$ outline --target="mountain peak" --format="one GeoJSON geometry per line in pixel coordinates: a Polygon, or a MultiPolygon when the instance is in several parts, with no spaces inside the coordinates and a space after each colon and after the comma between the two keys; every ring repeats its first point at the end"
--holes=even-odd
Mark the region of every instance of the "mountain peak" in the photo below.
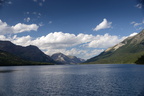
{"type": "Polygon", "coordinates": [[[39,49],[38,47],[33,45],[28,45],[30,46],[26,46],[25,48],[33,50],[37,50],[42,51],[40,50],[39,49]]]}
{"type": "Polygon", "coordinates": [[[69,56],[65,55],[62,53],[56,53],[51,56],[53,59],[61,64],[75,64],[84,62],[84,60],[76,57],[77,56],[69,56]]]}
{"type": "Polygon", "coordinates": [[[26,46],[29,47],[36,47],[38,46],[31,45],[26,46]]]}
{"type": "Polygon", "coordinates": [[[58,53],[52,54],[55,55],[64,55],[64,54],[60,52],[58,53]]]}

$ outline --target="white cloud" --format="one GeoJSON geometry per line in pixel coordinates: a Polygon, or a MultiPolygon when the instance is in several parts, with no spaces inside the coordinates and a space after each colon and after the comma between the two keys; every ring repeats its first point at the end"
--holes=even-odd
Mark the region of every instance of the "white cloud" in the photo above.
{"type": "Polygon", "coordinates": [[[66,55],[74,55],[85,54],[86,52],[86,50],[79,50],[81,49],[72,48],[72,49],[65,52],[66,55]]]}
{"type": "Polygon", "coordinates": [[[73,48],[69,50],[65,49],[51,49],[45,52],[47,54],[51,55],[55,53],[59,53],[59,52],[64,54],[67,55],[76,56],[80,58],[86,59],[90,59],[89,58],[97,55],[104,51],[104,49],[96,49],[92,50],[84,49],[86,50],[82,49],[79,49],[73,48]]]}
{"type": "Polygon", "coordinates": [[[86,52],[86,50],[79,49],[73,48],[68,50],[66,49],[51,49],[46,51],[46,53],[52,55],[54,53],[59,53],[60,52],[66,55],[70,55],[77,56],[81,54],[85,54],[86,52]]]}
{"type": "Polygon", "coordinates": [[[40,27],[45,25],[42,23],[44,22],[40,22],[39,25],[40,27]]]}
{"type": "Polygon", "coordinates": [[[126,37],[119,38],[118,36],[114,36],[107,34],[103,35],[97,35],[94,41],[93,39],[89,44],[88,42],[88,47],[93,48],[107,48],[112,46],[120,42],[126,38],[126,37]]]}
{"type": "Polygon", "coordinates": [[[129,37],[137,35],[138,33],[135,32],[131,34],[130,33],[129,37]]]}
{"type": "Polygon", "coordinates": [[[45,0],[41,0],[44,2],[45,2],[45,0]]]}
{"type": "Polygon", "coordinates": [[[13,2],[9,1],[6,3],[11,5],[12,3],[13,2]]]}
{"type": "Polygon", "coordinates": [[[142,30],[144,25],[144,20],[142,20],[142,21],[138,23],[134,21],[129,24],[133,25],[133,27],[137,30],[142,30]]]}
{"type": "Polygon", "coordinates": [[[26,22],[29,22],[31,20],[30,17],[26,17],[28,18],[24,18],[25,23],[26,22]]]}
{"type": "Polygon", "coordinates": [[[108,22],[107,19],[104,18],[102,22],[93,29],[93,31],[97,31],[103,29],[112,28],[112,25],[111,27],[112,22],[108,22]]]}
{"type": "Polygon", "coordinates": [[[47,22],[50,24],[52,24],[52,21],[47,22]]]}
{"type": "Polygon", "coordinates": [[[43,6],[43,3],[39,3],[39,6],[43,6]]]}
{"type": "Polygon", "coordinates": [[[38,31],[36,30],[40,27],[38,25],[34,24],[27,25],[25,24],[19,23],[14,26],[9,26],[6,22],[2,22],[2,20],[0,20],[0,33],[1,35],[8,34],[13,34],[20,33],[28,31],[38,31]]]}
{"type": "Polygon", "coordinates": [[[25,14],[29,15],[30,13],[31,12],[26,12],[23,14],[25,14]]]}
{"type": "Polygon", "coordinates": [[[31,30],[36,31],[38,31],[36,30],[40,27],[35,24],[28,25],[20,23],[19,23],[14,26],[12,26],[12,29],[14,29],[14,33],[19,33],[27,31],[33,31],[31,30]]]}
{"type": "Polygon", "coordinates": [[[13,29],[5,22],[2,22],[0,19],[0,34],[4,34],[13,33],[13,29]]]}
{"type": "Polygon", "coordinates": [[[49,34],[45,36],[39,37],[36,39],[34,41],[36,45],[40,45],[43,47],[40,47],[44,49],[47,48],[55,48],[55,49],[59,48],[63,48],[70,47],[75,45],[80,44],[80,42],[77,37],[76,35],[67,33],[59,32],[55,32],[53,33],[49,33],[49,34]]]}
{"type": "Polygon", "coordinates": [[[28,21],[26,20],[31,21],[29,20],[34,21],[35,21],[40,18],[41,18],[42,14],[39,12],[34,11],[32,12],[27,12],[29,11],[23,13],[28,17],[23,19],[25,20],[23,21],[28,21]]]}
{"type": "Polygon", "coordinates": [[[141,5],[140,3],[135,6],[136,7],[140,9],[143,7],[142,4],[141,5]]]}
{"type": "Polygon", "coordinates": [[[15,35],[11,38],[12,40],[12,42],[18,45],[20,45],[24,46],[25,45],[26,46],[31,45],[32,39],[32,37],[28,35],[28,36],[17,37],[17,35],[15,35]]]}
{"type": "Polygon", "coordinates": [[[99,55],[102,51],[103,53],[104,49],[96,49],[92,50],[88,52],[85,54],[84,53],[85,57],[84,55],[85,59],[89,59],[89,57],[93,57],[99,55]]]}
{"type": "Polygon", "coordinates": [[[0,35],[0,40],[6,40],[6,37],[4,35],[0,35]]]}
{"type": "Polygon", "coordinates": [[[135,27],[139,26],[143,24],[144,24],[144,22],[138,23],[134,21],[129,24],[131,24],[135,27]]]}

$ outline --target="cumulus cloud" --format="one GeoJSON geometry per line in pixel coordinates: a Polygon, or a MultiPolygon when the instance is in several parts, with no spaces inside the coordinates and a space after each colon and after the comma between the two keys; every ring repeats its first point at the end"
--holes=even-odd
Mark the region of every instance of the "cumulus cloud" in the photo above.
{"type": "Polygon", "coordinates": [[[25,45],[26,46],[31,45],[32,39],[32,37],[28,35],[27,36],[17,37],[17,35],[14,35],[11,39],[13,43],[17,44],[18,45],[23,45],[21,46],[25,45]]]}
{"type": "Polygon", "coordinates": [[[108,22],[107,19],[104,18],[102,22],[93,29],[93,31],[97,31],[103,29],[112,28],[111,24],[112,26],[112,22],[108,22]]]}
{"type": "Polygon", "coordinates": [[[0,33],[1,35],[8,34],[13,34],[25,32],[28,31],[26,32],[31,31],[38,31],[36,30],[40,27],[38,25],[34,24],[27,25],[25,24],[19,23],[14,26],[9,26],[6,22],[2,22],[2,20],[0,20],[0,33]]]}
{"type": "Polygon", "coordinates": [[[4,34],[13,33],[13,29],[5,22],[2,22],[0,19],[0,34],[4,34]]]}
{"type": "Polygon", "coordinates": [[[92,40],[89,44],[88,42],[88,47],[93,48],[107,48],[112,46],[118,43],[126,38],[126,37],[119,38],[118,36],[114,36],[107,34],[103,35],[97,35],[95,38],[95,40],[92,40]]]}
{"type": "Polygon", "coordinates": [[[60,49],[74,46],[80,44],[81,44],[82,41],[81,41],[79,37],[73,34],[60,32],[53,32],[55,33],[50,33],[45,36],[40,37],[36,38],[33,42],[37,45],[40,45],[42,49],[48,48],[55,49],[60,49]]]}
{"type": "Polygon", "coordinates": [[[36,31],[38,31],[36,30],[40,27],[35,24],[28,25],[20,23],[19,23],[17,24],[16,25],[11,27],[14,31],[14,33],[19,33],[27,31],[33,31],[31,30],[36,31]]]}

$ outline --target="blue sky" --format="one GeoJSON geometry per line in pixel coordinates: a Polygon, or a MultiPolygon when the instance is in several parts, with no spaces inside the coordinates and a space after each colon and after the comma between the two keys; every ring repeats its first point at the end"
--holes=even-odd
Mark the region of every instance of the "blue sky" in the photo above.
{"type": "Polygon", "coordinates": [[[42,51],[49,55],[54,53],[61,52],[67,55],[74,55],[83,58],[87,59],[97,55],[104,50],[120,42],[130,35],[133,35],[139,32],[143,29],[144,23],[143,12],[141,3],[137,2],[137,0],[0,0],[0,40],[9,40],[14,43],[18,45],[26,46],[31,45],[35,45],[39,47],[42,51]]]}

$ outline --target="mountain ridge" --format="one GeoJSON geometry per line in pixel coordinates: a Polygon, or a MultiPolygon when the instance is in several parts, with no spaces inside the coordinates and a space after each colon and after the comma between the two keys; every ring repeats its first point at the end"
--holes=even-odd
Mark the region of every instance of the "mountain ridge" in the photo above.
{"type": "Polygon", "coordinates": [[[99,64],[112,64],[110,63],[115,64],[132,64],[137,63],[136,61],[142,56],[144,55],[144,30],[141,31],[141,32],[134,36],[130,37],[127,38],[118,44],[104,51],[100,54],[99,55],[89,59],[84,63],[99,64]]]}
{"type": "Polygon", "coordinates": [[[25,47],[17,45],[14,44],[9,41],[0,41],[0,50],[4,51],[19,57],[24,60],[28,61],[41,62],[45,62],[54,63],[56,62],[52,59],[51,58],[51,57],[43,53],[38,47],[31,45],[25,47]]]}
{"type": "Polygon", "coordinates": [[[76,64],[84,62],[84,60],[80,58],[78,58],[75,56],[71,56],[65,55],[62,53],[56,53],[54,54],[50,57],[60,64],[76,64]]]}

